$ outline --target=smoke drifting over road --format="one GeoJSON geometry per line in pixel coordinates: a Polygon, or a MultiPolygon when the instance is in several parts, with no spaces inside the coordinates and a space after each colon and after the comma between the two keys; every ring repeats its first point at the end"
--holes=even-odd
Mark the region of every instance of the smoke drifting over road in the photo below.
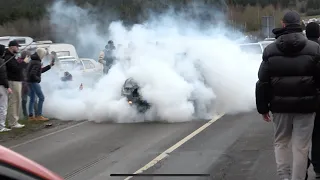
{"type": "Polygon", "coordinates": [[[112,121],[122,123],[126,122],[157,121],[179,122],[197,119],[208,119],[217,111],[222,111],[228,113],[234,113],[248,111],[255,107],[254,96],[254,91],[260,59],[254,59],[241,52],[235,42],[238,39],[232,39],[228,37],[235,37],[242,38],[241,34],[233,32],[225,26],[221,17],[221,22],[203,27],[200,22],[194,21],[181,14],[177,14],[170,11],[160,16],[153,17],[141,24],[137,24],[130,28],[126,28],[121,21],[114,21],[104,27],[109,30],[109,34],[101,34],[100,26],[85,10],[73,5],[57,2],[52,7],[50,16],[53,24],[62,29],[68,24],[73,23],[70,27],[74,34],[56,34],[75,45],[80,53],[98,60],[99,51],[103,49],[109,39],[113,40],[117,48],[116,53],[117,61],[108,74],[100,79],[91,79],[75,74],[74,80],[68,89],[58,89],[59,78],[54,71],[43,74],[43,80],[42,85],[46,95],[44,110],[46,115],[64,120],[74,120],[89,119],[97,122],[112,121]],[[121,89],[124,82],[129,77],[133,78],[140,84],[142,96],[153,106],[145,115],[138,114],[133,108],[128,105],[125,98],[121,96],[121,89]],[[82,81],[84,85],[84,91],[79,91],[78,86],[82,81]]]}

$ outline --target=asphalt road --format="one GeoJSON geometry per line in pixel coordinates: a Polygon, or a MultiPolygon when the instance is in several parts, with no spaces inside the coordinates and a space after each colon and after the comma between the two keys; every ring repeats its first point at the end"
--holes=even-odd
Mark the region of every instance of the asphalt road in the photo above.
{"type": "MultiPolygon", "coordinates": [[[[114,173],[133,173],[188,135],[206,123],[202,121],[172,124],[149,123],[143,124],[98,124],[87,122],[60,132],[49,135],[36,140],[19,145],[23,140],[3,144],[8,147],[14,146],[14,150],[32,159],[59,174],[66,179],[79,180],[90,180],[123,179],[127,177],[109,177],[114,173]]],[[[210,174],[210,177],[133,177],[132,180],[144,179],[167,180],[211,179],[218,180],[277,180],[272,143],[272,125],[262,121],[259,115],[254,112],[234,115],[226,115],[209,126],[204,130],[176,149],[165,158],[144,172],[146,174],[210,174]]]]}

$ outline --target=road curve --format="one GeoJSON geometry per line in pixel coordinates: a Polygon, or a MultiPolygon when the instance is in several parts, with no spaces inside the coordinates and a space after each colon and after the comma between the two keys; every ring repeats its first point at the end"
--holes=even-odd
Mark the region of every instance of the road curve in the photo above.
{"type": "MultiPolygon", "coordinates": [[[[206,123],[205,121],[170,124],[162,123],[120,124],[99,124],[88,122],[21,145],[16,146],[12,143],[3,145],[11,147],[16,151],[43,165],[67,179],[78,180],[114,180],[123,179],[127,177],[110,177],[110,174],[119,173],[133,173],[147,164],[156,157],[206,123]]],[[[172,152],[165,158],[144,172],[148,174],[210,174],[210,177],[135,177],[131,180],[144,179],[166,180],[171,179],[187,180],[191,179],[238,180],[252,180],[256,179],[263,180],[277,179],[272,144],[272,125],[262,121],[259,115],[255,113],[245,113],[234,115],[226,115],[183,144],[172,152]]]]}

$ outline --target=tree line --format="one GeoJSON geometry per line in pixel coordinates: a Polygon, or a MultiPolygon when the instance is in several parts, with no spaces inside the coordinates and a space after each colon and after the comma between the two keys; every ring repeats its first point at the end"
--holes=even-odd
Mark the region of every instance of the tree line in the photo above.
{"type": "MultiPolygon", "coordinates": [[[[224,6],[239,6],[243,7],[250,6],[258,6],[263,8],[271,5],[275,7],[287,8],[290,7],[296,7],[299,11],[306,12],[313,15],[317,14],[320,9],[320,0],[196,0],[165,0],[161,1],[157,0],[72,0],[67,2],[78,4],[76,5],[84,7],[89,5],[100,11],[105,11],[111,9],[119,14],[122,19],[136,20],[142,11],[149,9],[159,12],[168,8],[171,7],[181,8],[186,5],[194,2],[201,3],[209,7],[212,6],[219,6],[223,8],[227,8],[224,6]]],[[[48,6],[56,0],[29,0],[25,1],[17,0],[0,0],[0,1],[4,6],[0,6],[0,24],[4,24],[13,21],[23,18],[34,20],[40,19],[46,15],[48,6]]]]}
{"type": "MultiPolygon", "coordinates": [[[[257,31],[261,25],[261,16],[274,15],[277,23],[284,9],[295,9],[306,15],[320,15],[320,0],[67,0],[66,3],[73,3],[83,8],[89,9],[98,16],[99,14],[102,21],[105,17],[105,12],[112,12],[117,15],[116,17],[128,23],[137,23],[146,19],[151,11],[154,13],[160,13],[165,11],[169,8],[173,8],[178,11],[186,9],[190,5],[197,5],[210,11],[214,11],[213,8],[221,10],[228,14],[229,19],[234,26],[239,25],[244,26],[247,31],[257,31]],[[257,14],[254,16],[251,14],[257,14]]],[[[0,34],[8,34],[12,35],[16,34],[33,36],[37,36],[37,34],[45,34],[48,30],[50,28],[48,24],[48,9],[56,0],[9,0],[0,0],[0,2],[5,6],[0,6],[0,34]],[[38,23],[41,28],[41,32],[38,32],[38,30],[32,29],[38,23]]],[[[204,14],[202,18],[205,18],[210,15],[204,14]]]]}

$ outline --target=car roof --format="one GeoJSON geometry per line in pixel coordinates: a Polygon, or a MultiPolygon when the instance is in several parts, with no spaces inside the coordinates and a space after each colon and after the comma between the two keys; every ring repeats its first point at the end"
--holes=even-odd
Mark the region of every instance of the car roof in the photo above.
{"type": "Polygon", "coordinates": [[[250,43],[238,44],[241,46],[245,46],[256,45],[260,45],[258,42],[256,43],[250,43]]]}
{"type": "Polygon", "coordinates": [[[17,167],[26,171],[36,175],[44,179],[51,180],[63,180],[61,177],[47,169],[39,164],[5,147],[0,145],[0,161],[4,162],[11,165],[15,167],[17,167]]]}
{"type": "Polygon", "coordinates": [[[77,59],[73,56],[59,56],[58,59],[77,59]]]}

